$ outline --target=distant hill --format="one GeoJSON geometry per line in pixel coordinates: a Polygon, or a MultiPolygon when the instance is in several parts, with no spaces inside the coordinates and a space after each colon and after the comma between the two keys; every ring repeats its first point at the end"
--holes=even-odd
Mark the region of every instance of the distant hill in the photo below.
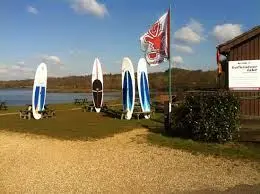
{"type": "MultiPolygon", "coordinates": [[[[178,90],[200,89],[203,88],[216,88],[216,71],[189,70],[174,68],[172,71],[172,81],[175,91],[178,90]]],[[[48,89],[55,91],[75,91],[73,92],[82,91],[91,91],[91,75],[86,76],[79,76],[59,77],[55,78],[50,76],[48,79],[48,89]]],[[[149,81],[151,90],[162,91],[168,91],[168,71],[163,72],[149,73],[149,81]]],[[[121,74],[105,74],[104,77],[104,88],[109,91],[116,90],[121,90],[121,74]]],[[[20,80],[4,81],[0,81],[0,88],[31,88],[33,84],[33,80],[30,79],[26,80],[20,80]]]]}

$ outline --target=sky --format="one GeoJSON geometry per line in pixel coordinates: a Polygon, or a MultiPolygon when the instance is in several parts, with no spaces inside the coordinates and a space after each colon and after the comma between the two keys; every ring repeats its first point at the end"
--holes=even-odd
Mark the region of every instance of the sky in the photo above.
{"type": "MultiPolygon", "coordinates": [[[[172,66],[180,68],[210,70],[216,69],[216,46],[235,37],[259,24],[260,12],[260,0],[250,0],[246,2],[241,0],[220,0],[216,1],[202,0],[130,0],[34,0],[0,0],[0,80],[26,79],[33,78],[37,67],[42,62],[46,62],[48,69],[48,75],[57,77],[73,75],[90,75],[95,57],[100,59],[104,73],[121,73],[121,63],[124,57],[129,57],[132,61],[136,70],[139,58],[144,56],[140,46],[140,38],[158,18],[165,13],[171,3],[171,30],[172,66]]],[[[164,71],[168,68],[168,64],[164,63],[159,66],[147,68],[149,72],[164,71]]]]}

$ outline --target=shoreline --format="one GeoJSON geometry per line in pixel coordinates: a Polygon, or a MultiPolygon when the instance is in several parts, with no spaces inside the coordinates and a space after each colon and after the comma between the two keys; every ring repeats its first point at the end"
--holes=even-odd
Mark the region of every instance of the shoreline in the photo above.
{"type": "MultiPolygon", "coordinates": [[[[93,91],[90,89],[54,89],[50,88],[50,90],[48,87],[47,92],[48,93],[90,93],[93,91]]],[[[32,87],[27,87],[29,88],[0,88],[0,92],[2,90],[32,90],[32,87]]],[[[106,89],[108,90],[104,90],[104,92],[121,92],[121,90],[113,89],[106,89]]]]}

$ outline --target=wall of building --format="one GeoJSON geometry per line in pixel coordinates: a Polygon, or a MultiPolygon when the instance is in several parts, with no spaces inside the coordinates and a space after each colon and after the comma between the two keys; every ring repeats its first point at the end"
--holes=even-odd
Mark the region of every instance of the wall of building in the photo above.
{"type": "Polygon", "coordinates": [[[259,35],[247,40],[244,42],[240,44],[235,46],[236,47],[231,48],[229,55],[229,61],[246,60],[259,60],[260,58],[260,35],[259,35]]]}
{"type": "MultiPolygon", "coordinates": [[[[236,45],[232,48],[231,49],[229,55],[229,61],[246,60],[260,60],[260,35],[253,37],[238,45],[236,45]]],[[[234,91],[234,92],[240,99],[241,105],[240,109],[241,111],[241,115],[246,116],[252,117],[256,117],[260,118],[260,91],[234,91]]],[[[228,89],[228,69],[227,65],[225,80],[225,85],[228,89]]]]}

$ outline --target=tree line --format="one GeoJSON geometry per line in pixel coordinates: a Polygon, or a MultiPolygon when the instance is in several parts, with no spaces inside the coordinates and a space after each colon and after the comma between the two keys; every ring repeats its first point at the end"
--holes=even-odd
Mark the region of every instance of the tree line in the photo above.
{"type": "MultiPolygon", "coordinates": [[[[173,68],[172,73],[172,85],[175,90],[186,90],[195,89],[216,88],[216,71],[189,70],[181,69],[177,68],[173,68]]],[[[74,91],[91,90],[91,75],[81,76],[57,77],[48,77],[48,89],[56,90],[60,91],[64,90],[65,91],[72,90],[74,91]]],[[[168,91],[168,69],[166,72],[161,72],[149,73],[149,78],[150,90],[161,91],[168,91]]],[[[103,78],[104,80],[104,86],[105,90],[109,91],[116,90],[121,90],[121,74],[105,74],[103,78]]],[[[4,81],[0,81],[0,88],[32,88],[33,84],[33,79],[28,79],[26,80],[18,80],[4,81]]]]}

